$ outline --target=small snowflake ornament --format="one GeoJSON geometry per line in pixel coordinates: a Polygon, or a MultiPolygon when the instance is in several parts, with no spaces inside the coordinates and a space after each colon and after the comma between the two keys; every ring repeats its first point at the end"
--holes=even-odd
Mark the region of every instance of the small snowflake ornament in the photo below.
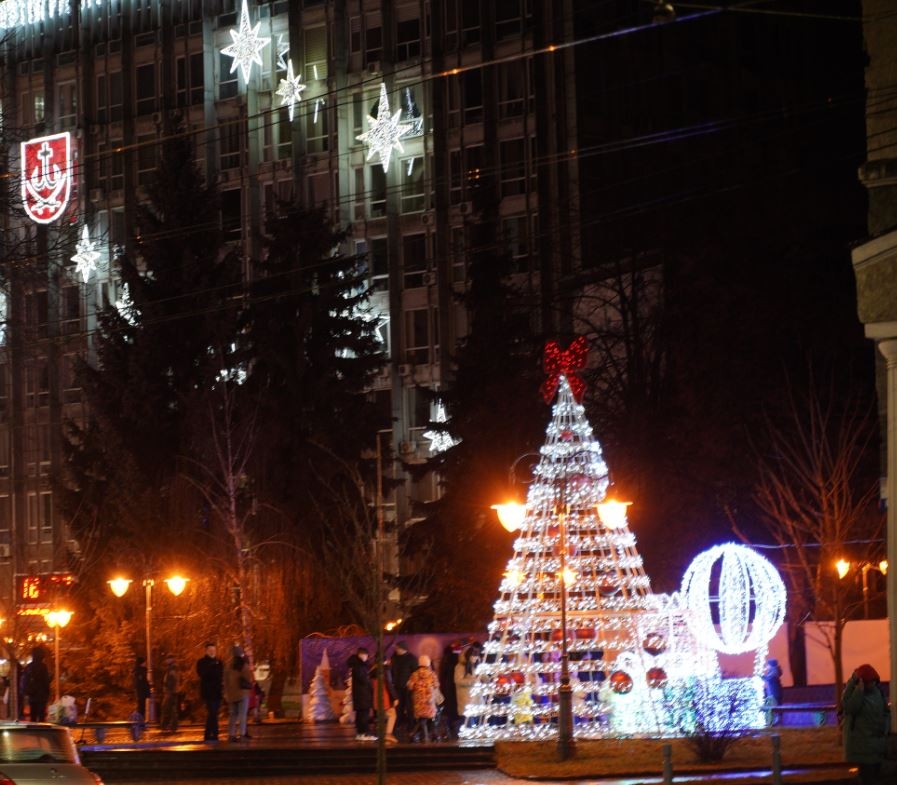
{"type": "Polygon", "coordinates": [[[257,23],[253,29],[250,24],[247,2],[243,1],[239,28],[229,30],[233,42],[221,50],[221,53],[233,58],[230,73],[234,72],[239,65],[245,83],[249,81],[253,64],[263,65],[261,50],[270,43],[270,37],[259,36],[261,21],[257,23]]]}
{"type": "Polygon", "coordinates": [[[83,282],[87,283],[91,273],[97,270],[97,262],[101,255],[95,248],[95,242],[90,239],[88,226],[83,227],[81,240],[76,243],[76,254],[71,257],[71,261],[75,262],[76,266],[76,271],[82,275],[83,282]]]}
{"type": "Polygon", "coordinates": [[[367,160],[371,160],[375,154],[379,156],[384,172],[388,170],[393,148],[401,153],[405,152],[401,142],[401,137],[411,128],[411,124],[401,123],[400,118],[402,114],[401,108],[391,115],[389,107],[387,91],[385,83],[381,83],[377,117],[367,116],[369,129],[355,138],[360,141],[365,142],[368,146],[367,160]]]}

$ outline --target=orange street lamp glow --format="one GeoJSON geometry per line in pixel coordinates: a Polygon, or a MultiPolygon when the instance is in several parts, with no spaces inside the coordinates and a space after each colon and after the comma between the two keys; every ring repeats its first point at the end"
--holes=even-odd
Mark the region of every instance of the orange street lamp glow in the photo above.
{"type": "Polygon", "coordinates": [[[606,500],[597,504],[599,518],[604,526],[610,529],[620,529],[626,526],[626,519],[627,509],[633,502],[623,502],[615,500],[606,500]]]}
{"type": "Polygon", "coordinates": [[[507,531],[512,533],[520,529],[525,519],[526,509],[525,505],[512,501],[501,504],[491,505],[491,509],[496,510],[500,522],[507,531]]]}
{"type": "Polygon", "coordinates": [[[118,597],[123,597],[128,590],[132,581],[122,577],[118,577],[107,582],[114,595],[118,597]]]}
{"type": "Polygon", "coordinates": [[[177,597],[181,595],[184,590],[189,579],[177,575],[164,580],[172,594],[177,597]]]}
{"type": "Polygon", "coordinates": [[[847,575],[850,569],[850,563],[842,558],[835,563],[835,567],[837,571],[839,578],[842,579],[847,575]]]}

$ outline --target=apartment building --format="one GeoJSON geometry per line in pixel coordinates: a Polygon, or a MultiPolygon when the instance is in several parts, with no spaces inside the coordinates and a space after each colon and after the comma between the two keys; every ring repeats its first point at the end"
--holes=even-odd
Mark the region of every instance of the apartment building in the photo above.
{"type": "MultiPolygon", "coordinates": [[[[171,113],[179,112],[205,173],[221,190],[221,223],[247,260],[258,253],[256,231],[278,197],[294,197],[311,206],[324,205],[336,222],[349,229],[349,252],[366,253],[378,324],[390,361],[372,391],[392,417],[391,444],[399,474],[405,462],[423,461],[432,445],[424,433],[436,413],[419,388],[438,389],[450,382],[452,350],[466,330],[464,310],[454,295],[464,287],[472,238],[488,213],[492,238],[510,251],[533,318],[550,330],[555,311],[543,306],[580,263],[573,51],[556,45],[573,39],[571,0],[1,0],[3,135],[11,196],[3,220],[5,330],[0,351],[0,599],[9,612],[47,600],[40,587],[62,584],[78,550],[54,502],[49,477],[61,459],[60,423],[82,415],[82,400],[71,370],[75,356],[89,352],[98,305],[128,300],[116,276],[115,256],[131,244],[132,218],[156,167],[159,140],[172,131],[171,113]],[[52,188],[59,178],[70,178],[62,190],[52,188]]],[[[386,511],[404,524],[413,519],[413,502],[431,500],[439,490],[433,477],[403,483],[386,511]]]]}

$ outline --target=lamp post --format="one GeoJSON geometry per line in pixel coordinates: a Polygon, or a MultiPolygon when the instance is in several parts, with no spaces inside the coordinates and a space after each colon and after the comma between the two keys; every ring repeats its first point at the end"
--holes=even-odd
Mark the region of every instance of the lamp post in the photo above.
{"type": "Polygon", "coordinates": [[[72,617],[72,612],[65,610],[58,610],[47,613],[46,620],[48,626],[54,630],[54,671],[55,699],[58,703],[60,699],[60,632],[70,621],[72,617]]]}
{"type": "MultiPolygon", "coordinates": [[[[882,560],[878,563],[864,562],[859,565],[861,576],[862,591],[864,614],[864,619],[868,619],[870,610],[868,574],[869,570],[876,570],[884,576],[887,576],[888,570],[888,560],[882,560]]],[[[845,578],[853,565],[847,560],[841,559],[836,562],[835,566],[840,579],[845,578]]]]}
{"type": "MultiPolygon", "coordinates": [[[[148,722],[155,722],[155,696],[153,690],[152,640],[152,590],[156,581],[152,578],[147,578],[142,581],[145,589],[145,624],[147,679],[150,686],[150,695],[148,703],[148,722]]],[[[179,596],[184,590],[189,579],[176,575],[163,580],[170,592],[175,596],[179,596]]],[[[132,581],[121,576],[108,581],[110,588],[115,596],[121,598],[127,593],[132,581]]]]}

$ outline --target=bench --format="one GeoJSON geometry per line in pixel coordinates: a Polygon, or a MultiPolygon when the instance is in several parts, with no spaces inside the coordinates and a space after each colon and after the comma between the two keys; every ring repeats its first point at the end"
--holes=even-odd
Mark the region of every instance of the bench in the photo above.
{"type": "Polygon", "coordinates": [[[139,741],[145,728],[145,724],[141,721],[132,720],[116,721],[99,721],[83,720],[69,726],[74,734],[80,727],[81,733],[76,743],[85,743],[85,734],[88,729],[92,730],[96,743],[102,744],[110,730],[122,729],[127,731],[133,742],[139,741]]]}
{"type": "Polygon", "coordinates": [[[774,706],[767,706],[765,710],[767,714],[767,725],[771,726],[776,725],[806,726],[818,727],[837,724],[837,710],[835,704],[821,703],[796,703],[794,704],[781,704],[774,706]]]}

